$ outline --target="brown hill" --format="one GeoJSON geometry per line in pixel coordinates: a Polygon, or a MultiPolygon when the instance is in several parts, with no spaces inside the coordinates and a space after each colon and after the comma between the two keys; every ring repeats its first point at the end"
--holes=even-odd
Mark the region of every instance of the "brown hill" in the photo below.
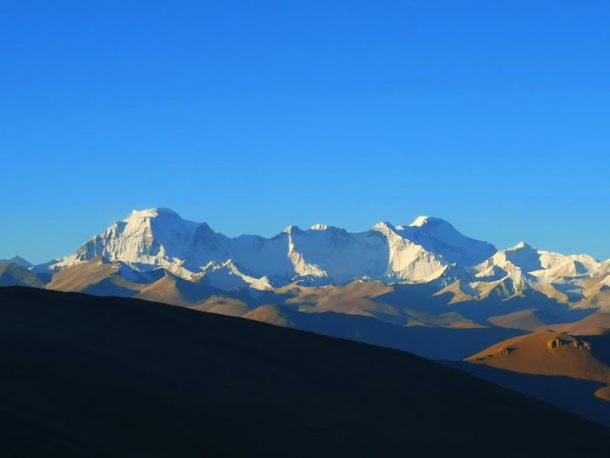
{"type": "Polygon", "coordinates": [[[243,315],[244,318],[283,327],[294,327],[294,324],[286,312],[282,307],[267,304],[260,306],[253,310],[243,315]]]}
{"type": "MultiPolygon", "coordinates": [[[[574,336],[561,331],[543,329],[530,334],[509,339],[496,344],[466,359],[470,363],[481,364],[506,370],[535,375],[560,376],[595,382],[605,385],[610,384],[610,369],[603,360],[601,355],[605,355],[610,347],[610,335],[606,334],[594,336],[574,336]],[[590,342],[595,338],[595,343],[590,342]]],[[[608,391],[604,388],[596,391],[596,396],[606,400],[610,400],[607,396],[608,391]]]]}
{"type": "Polygon", "coordinates": [[[130,297],[135,295],[146,285],[136,282],[127,280],[121,273],[121,265],[118,263],[111,263],[99,257],[86,262],[80,263],[56,273],[52,277],[51,281],[46,286],[47,289],[70,292],[81,292],[105,296],[113,295],[130,297]]]}
{"type": "Polygon", "coordinates": [[[249,306],[243,301],[239,299],[220,295],[214,295],[197,304],[188,307],[192,310],[202,311],[206,312],[232,316],[242,316],[250,311],[249,306]]]}
{"type": "Polygon", "coordinates": [[[419,326],[402,326],[393,324],[367,316],[344,314],[333,312],[304,312],[296,309],[292,306],[281,306],[266,304],[246,313],[242,317],[275,325],[293,328],[319,334],[362,342],[410,352],[433,360],[459,360],[494,343],[516,335],[522,335],[521,331],[493,327],[487,328],[466,326],[440,327],[417,325],[419,326]]]}
{"type": "Polygon", "coordinates": [[[168,273],[166,273],[163,277],[143,287],[137,295],[136,298],[157,302],[188,307],[205,307],[201,304],[207,299],[214,295],[222,295],[223,292],[210,287],[199,282],[185,280],[168,273]]]}
{"type": "Polygon", "coordinates": [[[466,291],[464,286],[461,281],[458,280],[444,287],[434,294],[434,296],[439,297],[447,295],[451,297],[448,303],[450,305],[462,302],[471,301],[475,299],[478,292],[474,291],[470,294],[466,291]]]}
{"type": "Polygon", "coordinates": [[[150,301],[166,303],[167,304],[185,306],[192,305],[192,303],[180,290],[179,284],[181,283],[180,279],[171,275],[166,275],[149,285],[146,285],[139,293],[136,297],[142,299],[150,301]]]}
{"type": "Polygon", "coordinates": [[[545,325],[548,324],[536,309],[528,309],[491,317],[486,320],[494,325],[505,328],[518,329],[528,331],[530,331],[545,325]]]}
{"type": "Polygon", "coordinates": [[[407,317],[408,317],[406,325],[410,327],[416,326],[467,329],[484,328],[484,326],[473,321],[455,312],[448,312],[437,314],[433,314],[418,310],[410,309],[406,309],[407,317]]]}
{"type": "Polygon", "coordinates": [[[333,312],[374,317],[382,320],[399,324],[406,324],[407,316],[403,308],[388,304],[378,298],[392,291],[394,287],[375,281],[355,281],[346,285],[323,287],[292,287],[289,291],[292,296],[285,303],[290,304],[298,304],[301,310],[311,312],[333,312]]]}
{"type": "Polygon", "coordinates": [[[9,261],[4,263],[0,264],[0,286],[20,286],[39,287],[43,287],[42,281],[25,268],[9,261]]]}

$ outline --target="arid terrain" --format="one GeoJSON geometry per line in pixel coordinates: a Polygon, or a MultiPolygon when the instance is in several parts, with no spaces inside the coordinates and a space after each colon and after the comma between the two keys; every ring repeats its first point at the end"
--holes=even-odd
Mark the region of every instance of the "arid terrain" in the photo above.
{"type": "Polygon", "coordinates": [[[607,456],[610,451],[609,430],[560,410],[450,368],[403,352],[260,323],[127,298],[106,298],[20,287],[0,288],[0,350],[3,362],[1,370],[0,452],[5,456],[253,456],[263,454],[267,456],[388,456],[400,451],[417,455],[481,455],[481,450],[496,456],[519,456],[523,453],[559,456],[607,456]]]}

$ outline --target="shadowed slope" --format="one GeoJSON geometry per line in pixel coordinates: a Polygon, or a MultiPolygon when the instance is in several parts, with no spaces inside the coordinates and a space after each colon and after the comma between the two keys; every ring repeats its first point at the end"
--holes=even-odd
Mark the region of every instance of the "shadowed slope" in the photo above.
{"type": "Polygon", "coordinates": [[[587,333],[592,330],[600,328],[605,329],[610,329],[610,313],[598,312],[579,321],[572,323],[552,325],[551,327],[555,330],[559,330],[573,334],[587,333]]]}
{"type": "Polygon", "coordinates": [[[331,286],[319,288],[311,287],[297,287],[289,290],[294,296],[285,302],[289,304],[298,304],[301,310],[313,312],[333,312],[351,315],[358,315],[374,317],[387,321],[402,324],[406,322],[406,312],[399,307],[392,306],[375,299],[384,294],[393,291],[393,287],[376,281],[355,281],[346,285],[340,286],[331,286]]]}
{"type": "Polygon", "coordinates": [[[348,315],[354,315],[377,318],[379,320],[397,325],[467,328],[481,327],[481,325],[453,311],[443,303],[443,310],[435,310],[435,313],[430,313],[426,302],[420,301],[415,287],[411,290],[399,285],[387,285],[377,281],[366,281],[358,280],[342,286],[328,286],[319,288],[295,286],[285,288],[281,291],[292,295],[284,304],[297,306],[300,311],[316,313],[325,312],[333,312],[348,315]],[[384,299],[400,294],[397,290],[403,293],[400,298],[389,303],[384,299]]]}
{"type": "Polygon", "coordinates": [[[452,367],[455,367],[488,381],[535,398],[569,411],[575,414],[610,427],[610,410],[608,402],[592,394],[601,387],[599,383],[566,377],[534,375],[500,369],[485,365],[462,362],[445,362],[452,367]]]}
{"type": "Polygon", "coordinates": [[[263,305],[243,315],[242,317],[272,324],[316,333],[333,337],[343,338],[405,351],[433,360],[462,360],[468,356],[485,348],[494,343],[523,333],[517,330],[497,328],[455,328],[416,326],[398,326],[366,316],[350,315],[332,312],[307,313],[298,311],[285,306],[263,305]]]}
{"type": "Polygon", "coordinates": [[[574,323],[552,324],[543,326],[531,334],[502,341],[467,359],[468,363],[458,364],[450,364],[484,379],[537,398],[585,417],[610,426],[610,391],[606,385],[610,380],[610,313],[596,313],[574,323]]]}
{"type": "Polygon", "coordinates": [[[7,262],[0,264],[0,286],[19,286],[42,287],[43,283],[27,269],[12,262],[7,262]]]}
{"type": "Polygon", "coordinates": [[[533,309],[523,310],[503,315],[495,316],[488,319],[489,322],[496,326],[507,328],[530,331],[550,323],[554,323],[557,320],[552,315],[533,309]]]}
{"type": "Polygon", "coordinates": [[[420,456],[474,455],[521,456],[527,443],[527,453],[543,456],[608,456],[610,443],[607,430],[546,405],[486,383],[453,369],[401,352],[223,316],[130,299],[96,297],[34,289],[8,288],[0,290],[0,453],[12,456],[182,456],[394,456],[399,453],[420,456]]]}

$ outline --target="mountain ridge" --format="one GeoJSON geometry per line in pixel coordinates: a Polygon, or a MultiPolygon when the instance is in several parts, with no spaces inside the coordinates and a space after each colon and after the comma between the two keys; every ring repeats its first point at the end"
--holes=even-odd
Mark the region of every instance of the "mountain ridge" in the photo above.
{"type": "MultiPolygon", "coordinates": [[[[344,283],[362,277],[381,279],[388,281],[427,282],[442,274],[443,269],[456,266],[472,274],[484,275],[485,270],[497,265],[504,273],[519,267],[529,272],[542,265],[535,259],[530,259],[528,265],[514,264],[508,255],[526,247],[534,251],[529,245],[517,246],[507,250],[499,250],[488,242],[475,240],[460,233],[447,221],[434,217],[418,217],[408,225],[395,225],[385,222],[375,224],[368,231],[352,233],[340,228],[319,224],[305,230],[292,226],[270,238],[253,235],[229,237],[215,231],[206,223],[197,223],[184,219],[167,207],[132,211],[128,217],[115,223],[83,244],[73,253],[36,268],[55,271],[100,255],[112,261],[121,261],[139,270],[150,266],[161,267],[179,276],[188,277],[199,272],[209,263],[221,264],[229,260],[258,278],[272,276],[289,280],[299,277],[317,278],[322,283],[344,283]]],[[[586,257],[591,269],[604,265],[590,257],[586,257]]],[[[563,262],[577,258],[560,255],[563,262]]],[[[540,251],[542,257],[554,253],[540,251]]]]}
{"type": "Polygon", "coordinates": [[[452,301],[486,300],[491,294],[508,299],[525,295],[530,291],[536,291],[553,300],[586,308],[610,303],[604,296],[607,288],[601,281],[595,288],[590,280],[610,273],[610,262],[600,262],[588,255],[567,255],[537,249],[523,242],[502,251],[490,243],[473,239],[462,234],[450,223],[438,217],[420,216],[407,225],[394,225],[388,222],[375,223],[368,231],[354,232],[323,224],[316,224],[304,230],[292,225],[270,238],[246,234],[232,238],[215,231],[206,223],[199,223],[184,219],[168,207],[132,211],[125,219],[116,222],[84,243],[73,254],[30,268],[33,272],[52,274],[99,257],[110,262],[119,262],[135,272],[146,272],[161,269],[185,280],[200,281],[226,291],[248,289],[265,291],[280,288],[294,282],[309,286],[344,285],[359,279],[381,281],[387,284],[434,284],[437,291],[448,288],[457,294],[452,301]]]}

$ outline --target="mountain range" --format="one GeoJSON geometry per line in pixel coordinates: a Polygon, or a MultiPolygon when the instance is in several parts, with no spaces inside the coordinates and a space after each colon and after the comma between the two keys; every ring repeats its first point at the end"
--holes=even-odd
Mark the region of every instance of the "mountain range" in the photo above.
{"type": "Polygon", "coordinates": [[[206,224],[187,221],[169,209],[150,209],[132,212],[125,220],[117,222],[84,244],[74,253],[43,266],[55,271],[98,257],[121,262],[138,271],[162,268],[184,279],[211,277],[224,289],[235,288],[246,284],[256,289],[270,289],[298,280],[315,284],[340,284],[361,278],[379,279],[385,281],[426,282],[445,274],[454,266],[472,266],[484,261],[497,251],[492,245],[463,236],[448,223],[437,218],[418,218],[409,226],[396,226],[383,222],[374,225],[371,230],[360,233],[350,233],[343,229],[319,224],[304,231],[292,225],[274,237],[266,238],[254,235],[244,235],[232,238],[216,232],[206,224]],[[221,284],[225,276],[234,276],[242,280],[221,284]]]}
{"type": "Polygon", "coordinates": [[[537,249],[523,242],[506,249],[465,236],[443,219],[421,216],[406,226],[380,222],[367,231],[355,233],[321,223],[304,230],[292,225],[270,239],[252,234],[231,238],[213,230],[209,225],[185,220],[170,209],[158,208],[133,212],[79,246],[73,253],[36,266],[20,258],[0,262],[0,286],[17,285],[96,295],[129,297],[180,306],[199,311],[227,315],[398,349],[431,359],[445,361],[471,373],[539,398],[610,426],[610,410],[607,406],[610,342],[604,335],[610,324],[605,318],[610,310],[610,261],[599,261],[585,254],[568,255],[537,249]],[[523,382],[524,377],[541,377],[556,381],[568,378],[594,385],[581,385],[584,401],[577,404],[562,396],[549,397],[549,390],[530,391],[536,384],[523,382]],[[552,365],[545,364],[548,358],[555,358],[552,365]]]}
{"type": "MultiPolygon", "coordinates": [[[[504,250],[499,250],[489,242],[475,240],[462,234],[448,222],[438,218],[420,216],[408,225],[395,225],[385,222],[376,223],[368,232],[352,233],[340,228],[318,224],[306,230],[291,225],[271,239],[249,234],[233,238],[214,231],[209,225],[185,220],[172,210],[160,208],[132,212],[126,219],[117,222],[82,245],[72,254],[32,268],[35,273],[57,272],[97,258],[121,264],[124,277],[138,278],[138,274],[160,269],[188,281],[202,281],[221,290],[248,288],[258,290],[272,290],[294,283],[317,286],[346,284],[356,280],[376,280],[388,284],[434,284],[448,288],[444,291],[453,294],[453,303],[468,299],[483,299],[492,294],[508,297],[522,294],[525,289],[537,290],[551,298],[576,305],[610,286],[610,261],[600,262],[588,255],[566,255],[536,249],[523,242],[504,250]],[[597,284],[586,280],[598,279],[597,284]]],[[[21,267],[30,267],[21,260],[21,267]]]]}

